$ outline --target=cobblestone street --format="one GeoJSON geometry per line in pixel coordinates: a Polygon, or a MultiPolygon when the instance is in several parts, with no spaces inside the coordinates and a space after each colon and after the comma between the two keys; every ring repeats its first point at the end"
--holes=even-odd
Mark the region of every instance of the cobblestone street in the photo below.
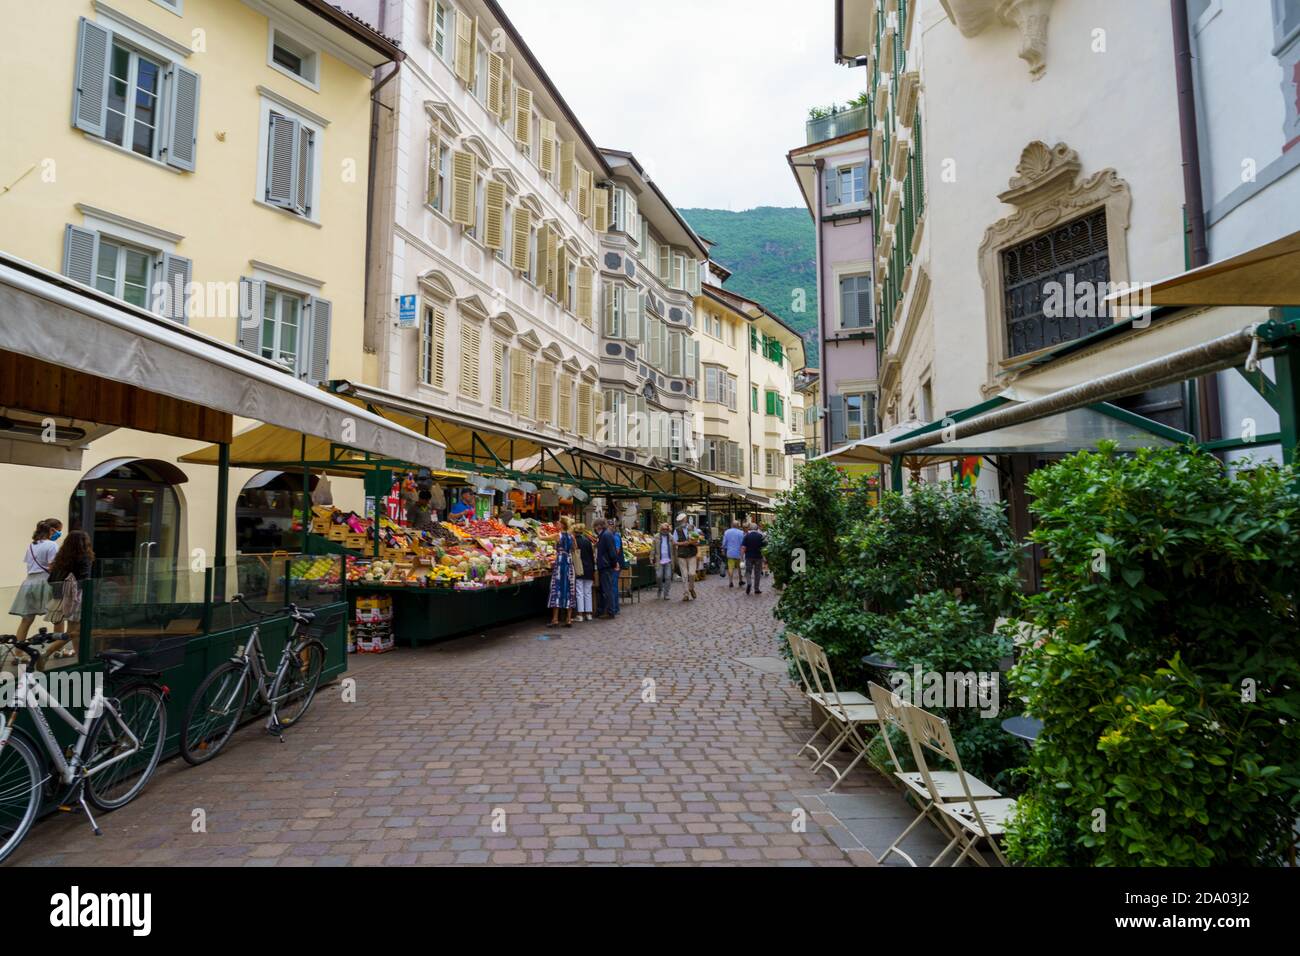
{"type": "MultiPolygon", "coordinates": [[[[616,620],[551,630],[544,618],[430,647],[350,660],[358,701],[345,704],[339,683],[323,688],[307,717],[280,742],[248,724],[214,762],[195,769],[172,759],[135,803],[101,818],[103,838],[93,837],[83,817],[70,814],[40,822],[12,864],[145,865],[659,864],[872,865],[875,860],[816,797],[831,780],[808,773],[809,758],[794,753],[811,729],[808,711],[780,665],[772,589],[752,597],[713,578],[699,586],[699,601],[682,604],[680,581],[671,602],[660,602],[648,590],[616,620]],[[192,832],[194,810],[206,811],[206,832],[192,832]],[[803,831],[793,825],[799,805],[808,810],[803,831]],[[642,700],[651,680],[654,702],[642,700]]],[[[907,811],[874,771],[860,770],[836,793],[897,802],[899,816],[907,811]]]]}

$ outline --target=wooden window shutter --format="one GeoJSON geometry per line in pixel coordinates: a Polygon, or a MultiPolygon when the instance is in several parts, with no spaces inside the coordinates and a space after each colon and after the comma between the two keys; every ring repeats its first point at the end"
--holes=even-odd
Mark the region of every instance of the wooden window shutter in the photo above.
{"type": "Polygon", "coordinates": [[[552,227],[547,227],[548,234],[547,249],[547,272],[546,289],[549,294],[558,298],[559,284],[558,280],[559,264],[559,233],[552,227]]]}
{"type": "Polygon", "coordinates": [[[286,208],[293,208],[298,190],[296,180],[297,167],[296,154],[299,137],[299,125],[297,121],[274,112],[270,113],[269,137],[269,156],[266,177],[266,203],[286,208]]]}
{"type": "Polygon", "coordinates": [[[171,91],[166,142],[165,161],[169,165],[182,170],[191,171],[195,169],[198,128],[199,90],[200,82],[198,74],[178,64],[173,64],[169,69],[171,91]]]}
{"type": "Polygon", "coordinates": [[[624,337],[627,342],[634,345],[641,344],[641,321],[640,299],[638,291],[634,288],[624,290],[624,325],[625,333],[624,337]]]}
{"type": "Polygon", "coordinates": [[[545,288],[547,283],[548,260],[547,243],[551,228],[539,223],[537,230],[537,241],[536,260],[537,274],[532,277],[535,284],[540,288],[545,288]]]}
{"type": "Polygon", "coordinates": [[[593,318],[593,269],[585,265],[579,265],[577,271],[577,307],[578,317],[590,328],[593,318]]]}
{"type": "Polygon", "coordinates": [[[192,264],[190,259],[165,252],[162,258],[162,269],[165,286],[162,314],[166,317],[178,322],[187,323],[188,319],[187,313],[188,295],[192,274],[192,264]]]}
{"type": "Polygon", "coordinates": [[[79,22],[77,55],[74,80],[73,126],[93,135],[104,136],[106,127],[106,101],[109,78],[109,59],[112,42],[111,31],[82,17],[79,22]]]}
{"type": "Polygon", "coordinates": [[[554,424],[555,403],[555,365],[550,362],[543,362],[539,365],[537,377],[536,414],[537,420],[550,424],[554,424]]]}
{"type": "Polygon", "coordinates": [[[592,404],[593,400],[592,387],[589,383],[583,382],[578,385],[578,425],[577,430],[580,435],[591,437],[593,426],[592,404]]]}
{"type": "Polygon", "coordinates": [[[510,349],[510,411],[517,416],[527,417],[528,391],[524,355],[519,348],[510,349]]]}
{"type": "Polygon", "coordinates": [[[460,393],[474,400],[480,399],[480,362],[481,340],[479,326],[462,320],[461,327],[460,393]]]}
{"type": "Polygon", "coordinates": [[[560,176],[560,185],[561,191],[567,193],[574,189],[575,181],[575,143],[571,141],[562,141],[559,150],[560,176]]]}
{"type": "Polygon", "coordinates": [[[547,175],[552,174],[555,168],[556,136],[556,124],[552,121],[545,118],[540,118],[540,139],[539,166],[547,175]]]}
{"type": "Polygon", "coordinates": [[[472,85],[474,73],[476,21],[458,11],[455,20],[455,38],[454,71],[457,77],[467,85],[472,85]]]}
{"type": "Polygon", "coordinates": [[[446,359],[446,311],[442,308],[435,305],[432,309],[433,319],[430,330],[432,338],[430,352],[431,366],[428,370],[427,382],[435,386],[441,388],[445,387],[446,359]]]}
{"type": "Polygon", "coordinates": [[[665,244],[660,244],[658,251],[658,275],[661,280],[667,282],[671,274],[671,248],[665,244]]]}
{"type": "Polygon", "coordinates": [[[559,382],[558,395],[558,427],[567,432],[573,432],[573,378],[568,375],[562,375],[559,382]]]}
{"type": "Polygon", "coordinates": [[[504,69],[499,117],[505,123],[513,113],[513,106],[515,85],[513,75],[513,59],[503,59],[505,64],[504,69]]]}
{"type": "Polygon", "coordinates": [[[558,300],[563,305],[567,304],[568,288],[568,264],[569,254],[567,249],[561,245],[558,250],[557,277],[558,300]]]}
{"type": "Polygon", "coordinates": [[[493,367],[492,404],[496,407],[506,409],[507,382],[506,377],[506,364],[508,352],[507,346],[499,340],[493,339],[493,367]]]}
{"type": "Polygon", "coordinates": [[[471,227],[475,225],[476,212],[475,193],[477,174],[477,158],[474,153],[463,150],[457,150],[453,152],[452,175],[452,212],[451,217],[454,222],[471,227]]]}
{"type": "Polygon", "coordinates": [[[512,268],[520,272],[527,272],[529,265],[529,242],[532,223],[531,219],[532,215],[531,210],[523,206],[518,206],[515,210],[513,218],[512,253],[512,268]]]}
{"type": "Polygon", "coordinates": [[[98,246],[98,232],[69,224],[65,228],[65,236],[62,272],[68,278],[86,285],[93,285],[96,273],[98,246]]]}
{"type": "Polygon", "coordinates": [[[609,206],[610,194],[608,190],[603,188],[598,188],[595,192],[595,222],[594,227],[597,232],[606,232],[609,228],[609,206]]]}
{"type": "MultiPolygon", "coordinates": [[[[332,320],[332,305],[329,301],[313,297],[308,300],[309,351],[300,376],[314,383],[326,382],[329,378],[330,337],[332,320]]],[[[299,361],[304,362],[303,349],[299,349],[299,361]]]]}
{"type": "Polygon", "coordinates": [[[584,218],[592,218],[592,195],[593,174],[579,165],[578,170],[579,181],[578,194],[578,212],[584,218]]]}
{"type": "Polygon", "coordinates": [[[533,96],[531,91],[518,85],[515,89],[514,133],[516,142],[523,147],[531,144],[532,103],[533,96]]]}
{"type": "Polygon", "coordinates": [[[494,180],[486,184],[484,243],[490,249],[505,249],[505,220],[506,188],[504,183],[494,180]]]}
{"type": "Polygon", "coordinates": [[[488,53],[488,80],[487,99],[488,110],[499,117],[502,115],[503,107],[504,60],[496,53],[488,53]]]}

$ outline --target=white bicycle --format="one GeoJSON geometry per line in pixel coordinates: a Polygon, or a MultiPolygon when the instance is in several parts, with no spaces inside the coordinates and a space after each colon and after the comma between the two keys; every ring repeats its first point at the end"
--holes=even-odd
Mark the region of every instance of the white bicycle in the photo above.
{"type": "Polygon", "coordinates": [[[165,745],[167,688],[158,681],[160,674],[141,665],[140,654],[129,650],[109,650],[98,655],[107,681],[114,685],[106,695],[102,684],[97,686],[81,720],[69,713],[30,668],[40,657],[40,645],[50,640],[42,629],[38,640],[20,641],[13,636],[0,636],[0,645],[14,648],[17,671],[0,705],[0,858],[2,862],[24,839],[38,815],[46,796],[60,796],[60,809],[71,810],[80,805],[96,836],[102,835],[90,807],[109,812],[130,802],[143,790],[158,766],[165,745]],[[47,708],[77,733],[75,742],[66,749],[59,744],[44,713],[47,708]],[[14,726],[20,709],[30,712],[37,738],[14,726]]]}

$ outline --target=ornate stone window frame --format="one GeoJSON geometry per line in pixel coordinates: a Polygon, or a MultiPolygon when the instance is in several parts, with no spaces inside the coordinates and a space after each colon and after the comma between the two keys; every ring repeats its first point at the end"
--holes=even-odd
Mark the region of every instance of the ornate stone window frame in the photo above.
{"type": "Polygon", "coordinates": [[[1129,282],[1127,241],[1131,204],[1131,189],[1113,168],[1102,169],[1084,178],[1077,153],[1062,142],[1050,147],[1038,140],[1025,146],[1007,190],[999,194],[999,200],[1017,208],[1015,212],[988,226],[978,251],[979,272],[984,291],[988,357],[985,395],[992,394],[1005,386],[998,381],[1009,365],[1019,364],[1047,349],[1008,358],[1004,291],[1002,287],[1001,252],[1068,221],[1104,208],[1106,214],[1110,280],[1113,284],[1129,282]]]}

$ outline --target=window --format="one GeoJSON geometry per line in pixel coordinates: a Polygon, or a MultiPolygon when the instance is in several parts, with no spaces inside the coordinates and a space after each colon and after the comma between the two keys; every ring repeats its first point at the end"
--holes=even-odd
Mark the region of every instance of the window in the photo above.
{"type": "Polygon", "coordinates": [[[508,410],[510,362],[510,351],[505,342],[498,340],[493,340],[493,366],[492,405],[503,410],[508,410]]]}
{"type": "Polygon", "coordinates": [[[999,252],[1007,341],[1007,357],[1013,357],[1074,340],[1112,323],[1103,301],[1093,308],[1060,310],[1066,314],[1048,316],[1046,310],[1054,289],[1099,288],[1110,280],[1106,212],[1101,208],[999,252]]]}
{"type": "Polygon", "coordinates": [[[162,65],[116,42],[112,46],[109,75],[105,139],[152,159],[157,157],[162,65]]]}
{"type": "Polygon", "coordinates": [[[840,280],[840,323],[842,329],[870,328],[872,324],[872,316],[870,296],[870,277],[866,274],[844,276],[840,280]]]}
{"type": "Polygon", "coordinates": [[[845,440],[854,441],[875,435],[875,415],[874,394],[847,394],[843,396],[845,412],[845,440]]]}
{"type": "Polygon", "coordinates": [[[826,205],[831,206],[846,204],[865,202],[865,164],[859,163],[838,168],[826,176],[826,205]]]}
{"type": "Polygon", "coordinates": [[[765,449],[765,475],[769,477],[784,477],[784,463],[780,452],[770,449],[765,449]]]}
{"type": "Polygon", "coordinates": [[[294,293],[283,291],[267,285],[264,292],[260,349],[262,357],[281,364],[291,369],[297,369],[300,356],[300,344],[302,325],[303,299],[294,293]]]}
{"type": "Polygon", "coordinates": [[[297,119],[271,109],[269,113],[264,199],[267,203],[307,218],[312,218],[314,201],[316,150],[316,131],[297,119]]]}
{"type": "Polygon", "coordinates": [[[705,330],[709,335],[722,342],[723,334],[723,323],[721,317],[714,313],[706,313],[704,322],[705,330]]]}
{"type": "Polygon", "coordinates": [[[436,56],[448,64],[452,62],[453,50],[455,10],[440,0],[431,0],[430,17],[431,21],[432,47],[436,56]]]}
{"type": "Polygon", "coordinates": [[[150,280],[153,254],[101,237],[99,244],[98,259],[94,285],[101,291],[142,308],[149,308],[150,280]]]}
{"type": "Polygon", "coordinates": [[[753,445],[751,455],[751,474],[756,475],[760,474],[760,449],[758,445],[753,445]]]}
{"type": "Polygon", "coordinates": [[[603,440],[606,445],[621,447],[625,444],[627,431],[627,402],[628,396],[624,392],[611,390],[604,393],[604,407],[603,440]]]}
{"type": "Polygon", "coordinates": [[[624,295],[624,289],[621,285],[607,281],[604,285],[605,326],[605,337],[612,339],[622,339],[624,335],[623,319],[624,295]]]}
{"type": "Polygon", "coordinates": [[[783,396],[780,393],[773,390],[767,390],[765,398],[766,403],[765,407],[766,415],[785,420],[785,404],[783,396]]]}
{"type": "Polygon", "coordinates": [[[435,126],[430,129],[429,142],[429,161],[426,200],[427,204],[440,213],[446,213],[447,181],[451,151],[449,146],[443,139],[438,128],[435,126]]]}
{"type": "Polygon", "coordinates": [[[686,288],[685,283],[686,256],[675,253],[672,256],[672,268],[671,285],[673,289],[683,290],[686,288]]]}
{"type": "Polygon", "coordinates": [[[567,279],[565,287],[566,296],[565,307],[571,313],[577,313],[578,267],[576,259],[569,258],[567,265],[567,279]]]}
{"type": "Polygon", "coordinates": [[[162,161],[176,168],[193,171],[196,151],[199,87],[199,76],[183,66],[137,48],[107,28],[84,18],[79,19],[72,118],[74,127],[149,159],[162,161]]]}
{"type": "Polygon", "coordinates": [[[759,409],[759,398],[758,400],[759,391],[757,385],[751,385],[751,411],[757,413],[759,409]]]}
{"type": "Polygon", "coordinates": [[[314,89],[318,88],[318,56],[316,51],[286,34],[282,30],[272,27],[270,37],[270,45],[269,62],[272,67],[300,81],[314,89]]]}
{"type": "Polygon", "coordinates": [[[673,414],[670,419],[670,442],[669,457],[671,462],[678,463],[682,461],[683,439],[683,421],[679,415],[673,414]]]}

